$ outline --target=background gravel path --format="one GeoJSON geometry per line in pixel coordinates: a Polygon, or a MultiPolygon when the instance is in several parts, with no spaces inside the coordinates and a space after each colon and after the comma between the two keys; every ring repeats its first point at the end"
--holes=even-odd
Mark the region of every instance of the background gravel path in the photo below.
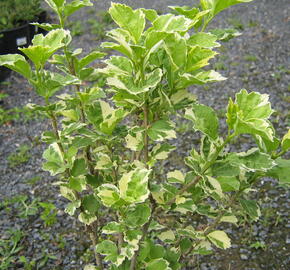
{"type": "MultiPolygon", "coordinates": [[[[269,94],[273,107],[276,111],[273,120],[280,136],[286,132],[286,128],[290,126],[290,48],[289,44],[290,32],[290,9],[289,0],[257,0],[252,3],[236,6],[220,14],[212,23],[212,27],[231,26],[242,28],[243,35],[223,45],[220,49],[221,55],[213,65],[229,80],[206,87],[200,87],[192,89],[198,97],[200,102],[214,107],[220,115],[224,114],[228,99],[242,88],[269,94]]],[[[58,196],[57,189],[50,185],[53,179],[41,170],[42,155],[45,145],[37,143],[41,132],[49,127],[47,120],[39,119],[33,119],[26,121],[13,121],[0,127],[0,203],[6,198],[21,194],[28,195],[30,203],[33,199],[52,202],[58,207],[57,222],[51,227],[44,227],[39,215],[33,215],[26,219],[20,218],[17,204],[12,204],[9,211],[0,205],[0,238],[7,238],[7,230],[11,228],[20,229],[26,234],[21,245],[26,247],[20,252],[30,260],[35,260],[40,264],[46,254],[54,254],[56,258],[50,258],[40,269],[63,269],[68,270],[81,269],[84,264],[92,259],[91,252],[87,249],[89,245],[83,236],[77,236],[77,231],[82,231],[78,223],[66,215],[63,211],[66,201],[58,196]],[[30,151],[31,157],[27,162],[14,168],[10,168],[7,159],[22,144],[34,145],[30,151]],[[26,181],[37,175],[42,179],[35,184],[31,185],[26,181]]],[[[228,269],[245,270],[274,269],[281,270],[286,269],[289,264],[289,246],[290,240],[288,219],[289,195],[282,189],[277,187],[277,183],[270,179],[265,179],[260,185],[261,191],[256,195],[261,202],[263,219],[250,227],[232,228],[228,230],[231,235],[234,244],[232,250],[220,251],[215,256],[207,256],[199,258],[199,268],[193,268],[194,262],[189,262],[186,269],[216,269],[223,270],[228,269]],[[249,243],[265,243],[265,250],[249,248],[249,243]]],[[[0,93],[5,93],[9,95],[4,101],[3,105],[6,109],[23,106],[30,102],[36,103],[40,101],[25,80],[13,72],[5,83],[0,84],[0,93]]],[[[185,0],[155,1],[151,0],[137,1],[118,1],[136,7],[155,8],[162,12],[168,11],[167,5],[190,5],[193,1],[185,0]]],[[[74,22],[78,21],[87,26],[87,19],[92,18],[101,10],[105,10],[110,6],[110,1],[96,1],[94,5],[95,13],[85,8],[72,17],[74,22]]],[[[74,46],[83,48],[86,53],[100,44],[89,31],[85,31],[82,35],[75,37],[74,46]]],[[[188,151],[189,144],[193,139],[193,135],[190,131],[177,141],[178,151],[172,159],[178,167],[181,155],[188,151]]],[[[242,149],[248,148],[250,143],[246,140],[240,144],[242,149]]],[[[10,269],[22,269],[21,264],[16,264],[10,269]]]]}

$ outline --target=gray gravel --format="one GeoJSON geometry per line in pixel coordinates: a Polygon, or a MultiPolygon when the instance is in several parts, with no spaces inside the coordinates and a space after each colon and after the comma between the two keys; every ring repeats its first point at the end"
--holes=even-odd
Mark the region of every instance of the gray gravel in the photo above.
{"type": "MultiPolygon", "coordinates": [[[[252,3],[234,7],[219,15],[213,23],[213,27],[227,26],[231,23],[240,23],[244,26],[243,35],[223,45],[221,54],[224,67],[220,72],[229,79],[225,82],[211,85],[209,89],[202,87],[192,89],[202,103],[212,106],[222,114],[229,98],[242,88],[263,93],[268,93],[274,108],[277,112],[273,118],[279,134],[282,135],[290,124],[289,102],[290,56],[289,38],[290,34],[289,0],[257,0],[252,3]],[[227,18],[231,19],[230,23],[227,18]]],[[[51,185],[53,179],[40,169],[42,160],[41,156],[45,146],[40,144],[36,145],[30,152],[32,156],[28,162],[13,169],[9,168],[7,158],[19,145],[28,144],[49,127],[47,121],[38,119],[26,122],[16,121],[0,127],[0,202],[5,198],[25,193],[32,200],[39,197],[41,201],[51,201],[58,207],[57,222],[51,227],[45,228],[38,214],[27,219],[19,219],[17,210],[12,206],[12,212],[0,208],[0,239],[9,228],[20,228],[26,233],[23,244],[26,248],[20,253],[30,260],[39,260],[43,257],[42,253],[55,255],[56,259],[51,259],[40,269],[62,269],[66,270],[81,269],[87,259],[83,254],[89,246],[85,237],[76,233],[84,231],[79,223],[66,215],[63,211],[66,201],[58,196],[57,189],[51,185]],[[26,180],[38,174],[43,179],[34,185],[29,185],[26,180]]],[[[199,268],[195,267],[197,262],[189,262],[185,269],[220,270],[224,269],[249,270],[270,269],[281,270],[286,269],[289,264],[289,218],[288,209],[290,200],[289,195],[282,189],[277,187],[277,183],[270,179],[265,179],[260,185],[261,191],[256,195],[261,203],[264,218],[251,227],[247,226],[238,228],[233,227],[229,229],[233,242],[233,248],[225,251],[219,251],[213,256],[205,256],[198,259],[199,268]],[[265,250],[250,248],[246,242],[247,238],[250,243],[258,242],[265,243],[265,250]]],[[[0,85],[0,91],[9,94],[3,105],[6,108],[20,107],[29,102],[38,103],[40,100],[23,78],[14,73],[7,80],[8,85],[0,85]]],[[[135,1],[117,1],[137,7],[154,8],[164,12],[167,5],[190,5],[193,1],[184,0],[160,1],[135,1]]],[[[176,142],[178,149],[175,159],[176,167],[180,162],[180,156],[189,150],[190,145],[194,138],[192,132],[188,132],[176,142]]],[[[74,40],[74,46],[83,48],[86,53],[99,44],[88,31],[74,40]]],[[[84,23],[92,14],[84,9],[74,16],[73,20],[80,20],[84,23]]],[[[95,12],[109,8],[110,1],[95,1],[95,12]]],[[[249,148],[251,144],[246,138],[241,144],[241,149],[249,148]]],[[[20,265],[16,265],[10,269],[22,269],[20,265]]]]}

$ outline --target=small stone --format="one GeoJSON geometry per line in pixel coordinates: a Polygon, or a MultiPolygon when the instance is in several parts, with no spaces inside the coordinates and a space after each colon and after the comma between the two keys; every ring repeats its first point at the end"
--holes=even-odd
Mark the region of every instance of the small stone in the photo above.
{"type": "Polygon", "coordinates": [[[240,256],[242,260],[248,260],[248,256],[244,254],[241,254],[240,256]]]}

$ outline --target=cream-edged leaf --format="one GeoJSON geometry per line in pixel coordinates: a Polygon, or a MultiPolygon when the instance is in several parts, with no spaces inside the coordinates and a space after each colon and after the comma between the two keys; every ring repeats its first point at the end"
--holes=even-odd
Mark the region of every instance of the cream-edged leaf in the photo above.
{"type": "Polygon", "coordinates": [[[220,248],[225,249],[230,248],[231,244],[231,240],[230,239],[224,231],[217,230],[208,234],[207,237],[214,245],[220,248]]]}

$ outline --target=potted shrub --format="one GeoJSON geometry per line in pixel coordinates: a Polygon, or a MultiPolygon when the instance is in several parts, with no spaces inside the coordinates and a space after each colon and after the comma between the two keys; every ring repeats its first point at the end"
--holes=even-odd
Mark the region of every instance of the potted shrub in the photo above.
{"type": "MultiPolygon", "coordinates": [[[[13,53],[17,52],[17,48],[25,46],[26,47],[30,44],[34,34],[38,33],[38,27],[28,24],[34,21],[42,22],[46,19],[46,15],[45,11],[41,7],[40,0],[0,0],[0,54],[13,53]]],[[[0,76],[0,80],[7,76],[7,72],[1,69],[0,76]]]]}

